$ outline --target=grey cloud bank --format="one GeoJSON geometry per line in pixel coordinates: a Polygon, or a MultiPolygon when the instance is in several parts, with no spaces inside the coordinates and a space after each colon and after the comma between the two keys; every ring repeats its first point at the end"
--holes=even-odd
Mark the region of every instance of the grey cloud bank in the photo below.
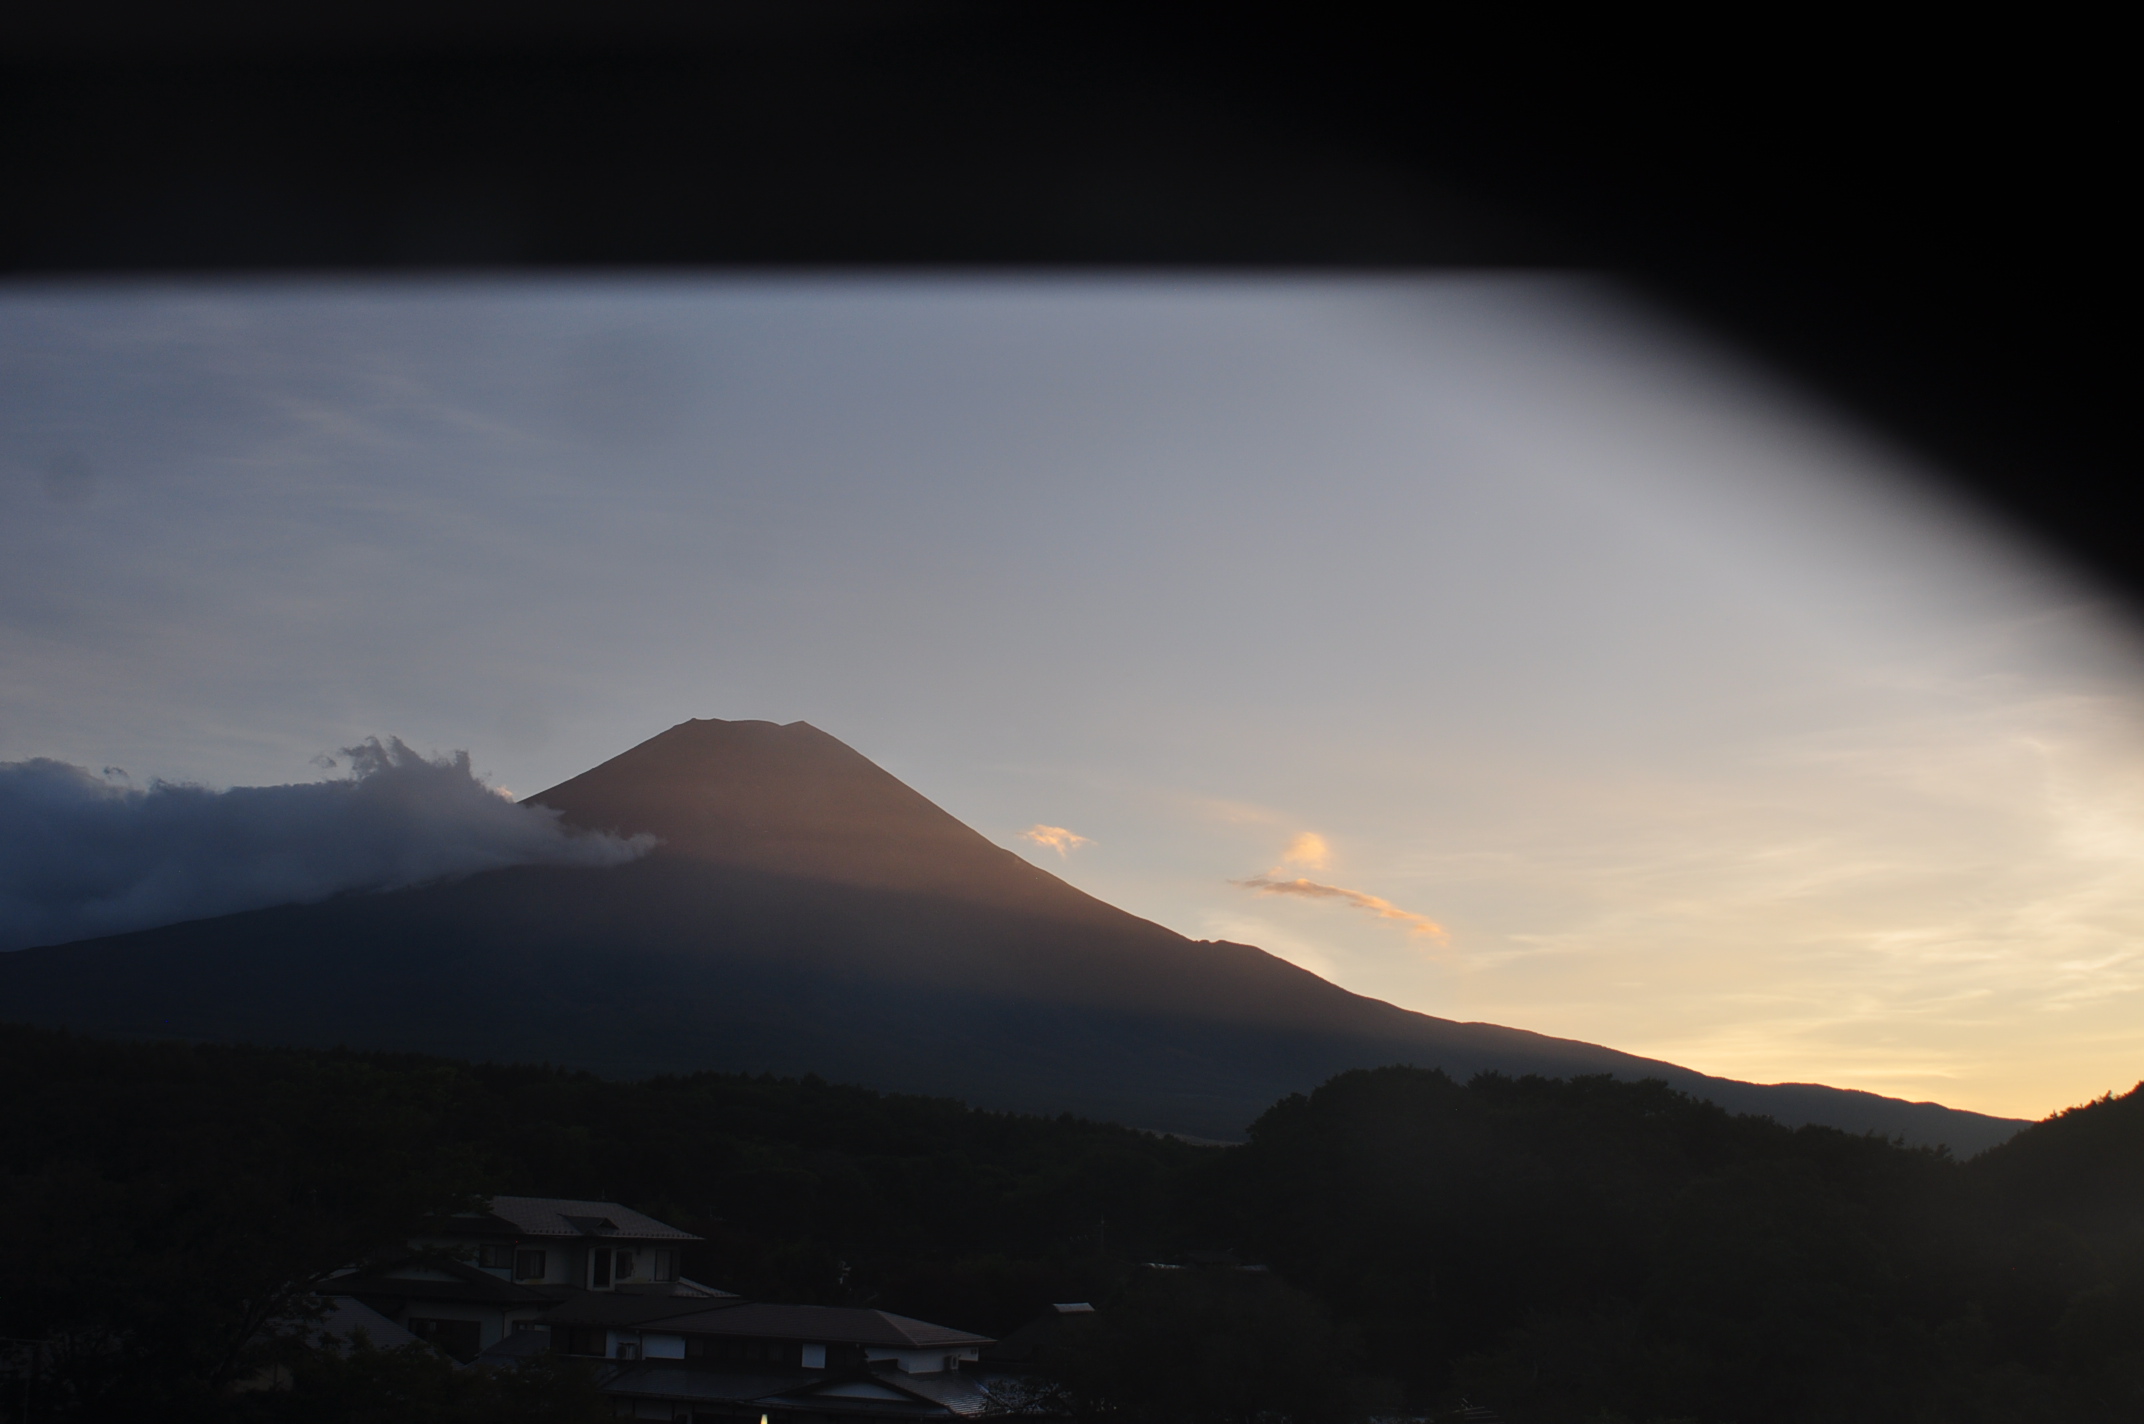
{"type": "Polygon", "coordinates": [[[140,789],[49,758],[0,763],[0,951],[57,943],[356,891],[392,889],[529,862],[610,866],[644,853],[653,841],[567,831],[549,809],[514,804],[473,775],[466,751],[435,761],[392,739],[347,749],[352,775],[323,782],[219,789],[159,782],[140,789]]]}

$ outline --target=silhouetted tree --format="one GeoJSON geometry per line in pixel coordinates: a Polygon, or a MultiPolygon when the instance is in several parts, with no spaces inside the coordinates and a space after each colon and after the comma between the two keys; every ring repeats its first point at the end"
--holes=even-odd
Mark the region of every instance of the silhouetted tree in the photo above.
{"type": "Polygon", "coordinates": [[[248,1391],[231,1404],[232,1424],[601,1424],[616,1417],[587,1362],[555,1355],[536,1355],[512,1367],[465,1369],[426,1345],[381,1349],[360,1341],[356,1348],[306,1350],[295,1359],[277,1388],[248,1391]]]}

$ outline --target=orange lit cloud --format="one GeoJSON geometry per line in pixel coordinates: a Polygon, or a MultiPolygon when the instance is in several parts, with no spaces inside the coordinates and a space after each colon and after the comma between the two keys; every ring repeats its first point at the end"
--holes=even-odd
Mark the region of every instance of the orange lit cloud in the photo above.
{"type": "Polygon", "coordinates": [[[1282,878],[1282,872],[1276,871],[1231,882],[1263,895],[1292,895],[1306,898],[1339,900],[1380,917],[1408,924],[1411,934],[1433,940],[1440,945],[1448,944],[1448,932],[1430,917],[1400,909],[1387,900],[1361,891],[1318,883],[1305,878],[1282,878]]]}
{"type": "Polygon", "coordinates": [[[1301,866],[1313,869],[1324,869],[1328,863],[1329,849],[1324,839],[1315,833],[1306,831],[1297,835],[1282,854],[1283,864],[1301,866]]]}
{"type": "Polygon", "coordinates": [[[1070,851],[1094,843],[1091,839],[1077,834],[1065,828],[1046,825],[1039,823],[1019,833],[1019,837],[1041,846],[1056,850],[1061,858],[1065,858],[1070,851]]]}

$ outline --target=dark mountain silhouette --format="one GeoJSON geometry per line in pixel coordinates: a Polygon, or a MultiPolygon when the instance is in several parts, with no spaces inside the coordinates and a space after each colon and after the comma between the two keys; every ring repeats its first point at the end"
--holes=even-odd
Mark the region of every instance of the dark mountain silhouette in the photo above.
{"type": "Polygon", "coordinates": [[[2121,1095],[2107,1094],[2100,1099],[2062,1111],[2028,1127],[1970,1164],[1972,1173],[1990,1203],[2012,1228],[2042,1228],[2051,1222],[2076,1235],[2136,1233],[2144,1221],[2144,1082],[2121,1095]]]}
{"type": "Polygon", "coordinates": [[[1198,1136],[1234,1139],[1267,1104],[1351,1068],[1408,1062],[1449,1072],[1654,1077],[1729,1108],[1977,1151],[2009,1137],[2019,1122],[1815,1085],[1740,1084],[1590,1044],[1496,1026],[1442,1020],[1357,995],[1249,945],[1191,940],[1103,903],[988,841],[850,748],[806,723],[688,721],[533,799],[579,826],[662,838],[654,854],[615,869],[523,866],[418,889],[270,909],[0,956],[0,1017],[107,1033],[379,1048],[575,1065],[622,1077],[705,1069],[806,1073],[1013,1109],[1072,1112],[1198,1136]]]}

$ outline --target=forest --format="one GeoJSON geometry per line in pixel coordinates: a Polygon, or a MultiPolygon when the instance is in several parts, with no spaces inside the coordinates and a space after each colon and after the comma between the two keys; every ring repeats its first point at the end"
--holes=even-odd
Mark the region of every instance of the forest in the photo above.
{"type": "Polygon", "coordinates": [[[500,1379],[418,1358],[299,1353],[279,1331],[331,1271],[392,1256],[424,1222],[497,1193],[616,1199],[706,1238],[685,1257],[687,1276],[758,1299],[872,1306],[994,1336],[1063,1300],[1097,1305],[1040,1356],[1038,1389],[1075,1418],[1289,1423],[1448,1416],[1467,1400],[1517,1424],[2144,1419],[2144,1090],[2072,1108],[1973,1158],[1725,1112],[1656,1083],[1479,1076],[1461,1083],[1430,1066],[1355,1070],[1268,1108],[1240,1146],[1198,1144],[1086,1120],[1010,1115],[817,1080],[709,1074],[620,1082],[562,1069],[377,1054],[106,1040],[7,1026],[0,1054],[10,1087],[0,1128],[0,1335],[14,1342],[0,1410],[36,1420],[573,1421],[606,1417],[591,1382],[568,1360],[500,1379]],[[272,1367],[296,1384],[279,1392],[241,1387],[272,1367]]]}

